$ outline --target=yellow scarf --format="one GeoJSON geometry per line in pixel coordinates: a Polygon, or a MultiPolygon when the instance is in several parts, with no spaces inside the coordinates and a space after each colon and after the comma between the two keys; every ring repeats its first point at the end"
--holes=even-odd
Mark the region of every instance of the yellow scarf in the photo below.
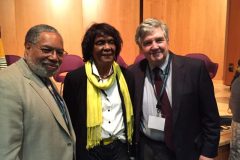
{"type": "Polygon", "coordinates": [[[102,140],[101,134],[102,130],[102,109],[101,94],[100,89],[104,90],[110,88],[116,80],[116,76],[118,77],[120,86],[120,89],[123,96],[124,102],[126,108],[127,130],[127,135],[129,143],[133,142],[132,141],[133,125],[133,113],[132,104],[129,93],[127,84],[119,66],[115,61],[113,64],[113,74],[109,77],[105,83],[99,83],[98,78],[92,74],[92,65],[89,61],[85,63],[85,69],[87,77],[87,144],[86,148],[88,149],[92,148],[97,145],[99,145],[101,140],[102,140]]]}

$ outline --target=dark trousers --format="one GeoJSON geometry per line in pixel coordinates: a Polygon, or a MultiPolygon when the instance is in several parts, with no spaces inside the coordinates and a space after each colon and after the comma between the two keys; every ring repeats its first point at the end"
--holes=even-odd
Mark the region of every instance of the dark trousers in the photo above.
{"type": "Polygon", "coordinates": [[[168,149],[165,143],[164,142],[160,142],[152,140],[144,135],[142,134],[141,133],[139,147],[139,152],[137,154],[138,160],[176,160],[175,153],[168,149]]]}
{"type": "Polygon", "coordinates": [[[129,160],[128,150],[127,148],[127,144],[120,141],[120,140],[116,140],[112,143],[107,145],[100,145],[93,148],[88,151],[88,160],[129,160]]]}

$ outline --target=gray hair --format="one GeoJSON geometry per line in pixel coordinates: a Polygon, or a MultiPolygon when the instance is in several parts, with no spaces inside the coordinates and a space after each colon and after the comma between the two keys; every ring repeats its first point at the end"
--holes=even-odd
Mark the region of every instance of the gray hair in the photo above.
{"type": "Polygon", "coordinates": [[[169,37],[168,28],[167,26],[163,21],[152,18],[147,18],[149,19],[145,19],[137,28],[135,36],[135,41],[138,45],[140,48],[143,39],[156,28],[159,28],[160,27],[164,33],[164,37],[165,37],[167,41],[169,41],[169,37]]]}
{"type": "Polygon", "coordinates": [[[24,43],[25,47],[27,43],[37,44],[36,43],[38,42],[40,33],[45,32],[51,32],[59,34],[61,38],[61,35],[60,34],[54,27],[44,24],[41,24],[34,26],[29,29],[25,37],[25,41],[24,43]]]}

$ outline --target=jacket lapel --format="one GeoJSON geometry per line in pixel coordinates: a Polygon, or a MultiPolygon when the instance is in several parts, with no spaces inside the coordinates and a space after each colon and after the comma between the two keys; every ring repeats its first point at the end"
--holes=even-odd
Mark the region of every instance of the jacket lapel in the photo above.
{"type": "MultiPolygon", "coordinates": [[[[67,133],[70,137],[72,137],[71,136],[70,132],[58,106],[55,101],[51,94],[47,88],[39,78],[32,72],[22,58],[18,63],[17,65],[20,65],[21,71],[23,74],[29,81],[30,86],[31,86],[42,99],[46,104],[46,105],[50,110],[57,121],[67,133]]],[[[70,119],[68,113],[68,119],[70,119]]],[[[72,135],[74,135],[73,133],[72,135]]]]}
{"type": "MultiPolygon", "coordinates": [[[[72,125],[70,116],[68,110],[66,106],[67,106],[64,100],[63,100],[64,104],[64,108],[66,113],[66,117],[69,123],[68,130],[73,137],[75,136],[74,130],[72,125]]],[[[57,92],[57,89],[56,85],[52,82],[54,88],[57,92]]],[[[61,97],[63,99],[60,94],[59,93],[58,91],[57,93],[59,97],[61,97]]],[[[63,116],[61,114],[61,116],[63,120],[63,116]]],[[[64,122],[66,125],[65,119],[64,122]]],[[[58,111],[60,111],[59,109],[58,111]]]]}
{"type": "Polygon", "coordinates": [[[183,84],[185,76],[184,64],[181,61],[176,55],[173,55],[172,66],[172,98],[173,118],[173,126],[175,126],[176,122],[180,109],[180,105],[181,97],[180,93],[182,93],[183,87],[184,86],[183,84]]]}
{"type": "Polygon", "coordinates": [[[30,84],[39,95],[44,101],[47,105],[47,106],[51,111],[53,114],[55,118],[58,122],[64,129],[69,135],[70,135],[70,134],[65,121],[59,108],[58,107],[58,106],[51,94],[45,86],[44,83],[42,87],[41,87],[34,82],[37,80],[33,80],[36,78],[31,79],[30,84]]]}
{"type": "MultiPolygon", "coordinates": [[[[135,71],[136,76],[134,76],[138,79],[135,80],[136,86],[137,99],[141,101],[136,101],[141,104],[137,104],[137,106],[142,106],[143,92],[144,83],[145,79],[145,74],[148,63],[146,59],[143,59],[138,65],[140,66],[136,68],[138,69],[135,71]]],[[[142,107],[140,107],[140,110],[142,110],[142,107]]]]}
{"type": "Polygon", "coordinates": [[[136,93],[142,93],[139,95],[141,95],[140,99],[142,99],[143,93],[144,82],[145,78],[145,74],[147,66],[148,63],[146,59],[142,60],[139,64],[140,66],[139,68],[141,69],[136,72],[136,76],[134,77],[137,77],[136,83],[137,81],[137,86],[138,86],[140,87],[136,87],[136,93]]]}

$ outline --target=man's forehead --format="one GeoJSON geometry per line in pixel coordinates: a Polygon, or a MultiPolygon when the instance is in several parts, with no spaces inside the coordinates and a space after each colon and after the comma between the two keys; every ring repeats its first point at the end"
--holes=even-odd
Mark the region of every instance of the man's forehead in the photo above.
{"type": "Polygon", "coordinates": [[[149,40],[152,39],[160,38],[164,38],[164,33],[162,32],[149,32],[148,35],[147,33],[143,39],[143,41],[149,40]]]}
{"type": "Polygon", "coordinates": [[[44,31],[40,33],[39,36],[54,36],[52,35],[57,36],[61,37],[59,33],[55,32],[52,32],[44,31]]]}

